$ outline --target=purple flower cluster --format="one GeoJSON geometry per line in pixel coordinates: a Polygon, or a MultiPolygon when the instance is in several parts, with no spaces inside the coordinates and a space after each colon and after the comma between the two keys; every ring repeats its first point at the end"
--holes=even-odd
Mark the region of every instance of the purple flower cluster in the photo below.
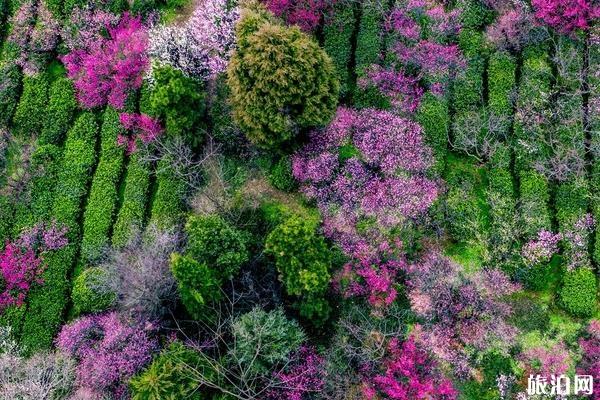
{"type": "Polygon", "coordinates": [[[151,361],[152,353],[157,349],[157,343],[148,336],[147,327],[139,325],[130,325],[121,319],[117,313],[112,312],[107,314],[83,317],[63,327],[56,341],[57,347],[77,360],[77,383],[81,391],[95,398],[100,398],[104,395],[111,395],[115,398],[122,398],[127,392],[127,380],[151,361]]]}
{"type": "MultiPolygon", "coordinates": [[[[592,375],[596,379],[600,378],[600,321],[596,320],[591,320],[587,328],[585,337],[581,338],[579,341],[579,345],[583,353],[582,358],[577,367],[577,373],[581,375],[592,375]]],[[[600,392],[596,391],[592,398],[595,400],[600,400],[600,392]]]]}
{"type": "Polygon", "coordinates": [[[324,218],[324,231],[327,236],[338,242],[347,253],[360,258],[373,256],[383,247],[395,245],[395,238],[389,234],[392,229],[399,228],[424,215],[437,197],[439,189],[437,183],[426,177],[425,173],[432,161],[430,149],[425,145],[421,128],[417,123],[397,116],[389,112],[372,109],[356,110],[340,108],[331,124],[325,130],[312,132],[310,143],[293,157],[292,171],[294,176],[302,185],[302,191],[311,199],[316,200],[324,218]]]}
{"type": "Polygon", "coordinates": [[[552,256],[558,252],[558,245],[562,238],[562,233],[555,234],[546,230],[540,230],[538,234],[537,238],[530,241],[523,246],[521,254],[526,262],[531,265],[537,265],[537,264],[549,262],[552,256]]]}
{"type": "Polygon", "coordinates": [[[137,148],[138,139],[143,143],[149,143],[155,140],[163,131],[159,121],[145,114],[125,113],[121,113],[119,117],[120,122],[125,129],[130,132],[130,135],[125,135],[119,134],[117,138],[117,144],[120,146],[125,146],[128,154],[134,153],[137,148]]]}
{"type": "Polygon", "coordinates": [[[276,389],[269,393],[268,398],[271,400],[301,400],[305,399],[307,394],[321,391],[325,382],[324,376],[325,370],[324,359],[315,352],[314,348],[302,345],[293,357],[297,362],[287,367],[286,371],[279,371],[274,374],[277,381],[276,389]]]}

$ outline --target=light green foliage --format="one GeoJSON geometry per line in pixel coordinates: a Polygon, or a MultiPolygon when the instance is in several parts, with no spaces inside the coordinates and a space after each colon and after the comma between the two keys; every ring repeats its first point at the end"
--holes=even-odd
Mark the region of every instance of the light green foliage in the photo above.
{"type": "Polygon", "coordinates": [[[118,111],[108,106],[104,113],[101,131],[101,148],[100,159],[94,175],[86,209],[84,214],[83,225],[83,233],[81,253],[82,258],[85,263],[95,263],[109,244],[109,234],[116,208],[118,184],[123,169],[124,153],[123,146],[117,146],[117,137],[122,130],[118,111]]]}
{"type": "Polygon", "coordinates": [[[65,306],[67,302],[70,286],[67,279],[73,265],[79,244],[78,239],[80,231],[78,223],[82,210],[82,203],[87,191],[92,169],[95,162],[95,145],[98,128],[93,113],[86,112],[80,115],[68,133],[64,149],[62,163],[58,177],[53,205],[52,217],[60,224],[65,224],[68,228],[68,234],[69,244],[63,248],[49,254],[44,258],[47,265],[43,273],[44,285],[35,288],[30,292],[28,309],[23,327],[22,342],[25,348],[31,352],[50,347],[53,339],[60,325],[65,306]]]}
{"type": "Polygon", "coordinates": [[[207,374],[210,367],[203,365],[202,360],[198,353],[180,342],[174,341],[156,357],[147,369],[130,379],[130,387],[133,400],[195,400],[210,399],[210,395],[205,395],[195,379],[191,369],[202,368],[203,374],[207,374]]]}
{"type": "Polygon", "coordinates": [[[559,229],[563,232],[570,228],[587,212],[589,195],[589,191],[587,181],[583,180],[575,180],[568,182],[560,183],[557,187],[555,202],[556,211],[556,215],[559,225],[559,229]]]}
{"type": "Polygon", "coordinates": [[[348,1],[341,1],[336,3],[331,16],[326,19],[326,23],[324,29],[324,49],[331,58],[335,66],[340,83],[340,94],[343,98],[350,90],[351,80],[350,70],[349,72],[352,46],[351,41],[355,24],[354,7],[352,3],[348,1]]]}
{"type": "Polygon", "coordinates": [[[247,247],[248,238],[245,234],[229,224],[223,218],[218,215],[210,215],[206,216],[196,215],[192,215],[188,220],[185,228],[188,238],[188,254],[200,262],[205,263],[222,279],[231,279],[238,272],[240,267],[249,260],[250,256],[247,247]]]}
{"type": "Polygon", "coordinates": [[[171,156],[166,156],[159,161],[157,168],[157,189],[152,203],[150,224],[154,224],[161,229],[169,229],[178,226],[183,222],[185,206],[185,201],[187,194],[187,188],[186,184],[181,177],[176,175],[172,165],[173,162],[171,156]]]}
{"type": "Polygon", "coordinates": [[[75,316],[85,313],[98,313],[106,310],[115,302],[115,294],[107,290],[105,280],[107,279],[105,270],[95,267],[84,270],[75,280],[73,284],[72,299],[75,316]]]}
{"type": "Polygon", "coordinates": [[[587,268],[579,268],[575,270],[567,272],[564,276],[563,283],[560,293],[560,300],[563,307],[573,315],[585,317],[591,316],[596,311],[597,285],[596,278],[594,272],[587,268]]]}
{"type": "Polygon", "coordinates": [[[462,10],[461,17],[462,27],[470,29],[478,29],[493,21],[494,13],[491,9],[487,8],[482,1],[476,0],[459,0],[457,6],[462,10]]]}
{"type": "Polygon", "coordinates": [[[13,132],[19,135],[28,136],[39,135],[46,120],[46,108],[48,101],[48,81],[45,74],[40,74],[35,76],[25,76],[23,79],[23,92],[19,101],[13,120],[13,132]]]}
{"type": "Polygon", "coordinates": [[[548,206],[550,197],[547,178],[535,171],[530,170],[521,172],[519,176],[520,188],[520,206],[519,213],[521,230],[524,229],[524,238],[530,240],[534,238],[541,229],[550,230],[552,228],[548,206]]]}
{"type": "Polygon", "coordinates": [[[77,105],[75,97],[73,85],[71,80],[65,77],[61,77],[54,81],[50,87],[48,104],[46,112],[46,116],[39,140],[42,143],[46,143],[59,144],[62,140],[72,121],[77,105]]]}
{"type": "Polygon", "coordinates": [[[235,119],[250,140],[261,147],[275,148],[291,140],[296,136],[298,129],[325,125],[331,120],[336,108],[339,89],[334,66],[328,55],[310,38],[296,27],[284,27],[271,22],[270,18],[265,16],[265,11],[259,8],[258,10],[245,10],[237,27],[238,46],[230,62],[228,70],[228,82],[231,89],[231,100],[235,119]]]}
{"type": "Polygon", "coordinates": [[[191,78],[187,77],[180,71],[168,66],[154,68],[153,75],[155,81],[149,96],[150,114],[161,119],[164,123],[165,133],[170,136],[185,136],[193,142],[200,142],[203,137],[199,124],[205,112],[205,96],[201,83],[191,78]]]}
{"type": "Polygon", "coordinates": [[[450,122],[448,106],[448,102],[446,98],[432,94],[431,92],[426,92],[422,98],[420,106],[417,113],[417,120],[423,129],[427,144],[432,149],[435,160],[434,169],[438,172],[442,172],[444,168],[447,151],[447,146],[449,126],[450,122]]]}
{"type": "Polygon", "coordinates": [[[227,357],[242,365],[248,366],[253,372],[260,373],[269,371],[272,366],[287,361],[289,354],[297,350],[306,338],[304,333],[296,321],[288,320],[281,309],[266,312],[260,308],[254,308],[253,310],[241,316],[233,322],[232,327],[233,339],[235,343],[227,357]]]}
{"type": "Polygon", "coordinates": [[[294,191],[297,187],[297,183],[292,175],[291,160],[288,156],[283,156],[271,167],[268,178],[270,183],[276,188],[283,191],[290,192],[294,191]]]}

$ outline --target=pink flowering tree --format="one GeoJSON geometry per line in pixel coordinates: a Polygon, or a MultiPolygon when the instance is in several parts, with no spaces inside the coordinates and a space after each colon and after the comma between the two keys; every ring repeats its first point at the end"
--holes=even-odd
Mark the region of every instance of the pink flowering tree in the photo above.
{"type": "Polygon", "coordinates": [[[150,336],[151,324],[141,325],[131,325],[125,321],[116,313],[112,312],[107,314],[88,316],[79,319],[63,327],[56,341],[57,348],[75,358],[78,363],[76,370],[76,381],[79,393],[83,396],[90,396],[78,398],[123,398],[127,393],[127,380],[140,370],[151,361],[152,354],[157,348],[157,343],[150,336]]]}
{"type": "Polygon", "coordinates": [[[56,250],[66,246],[67,242],[66,235],[66,228],[59,228],[55,223],[49,224],[41,223],[22,233],[17,241],[11,242],[6,242],[4,249],[0,254],[0,272],[2,276],[2,293],[0,293],[0,311],[3,311],[6,307],[14,305],[21,306],[33,285],[42,284],[41,275],[43,271],[43,256],[45,252],[56,250]]]}
{"type": "Polygon", "coordinates": [[[552,256],[558,253],[559,249],[558,245],[562,238],[562,233],[555,234],[546,230],[542,230],[537,233],[537,238],[533,239],[525,244],[522,249],[522,256],[525,262],[529,265],[536,265],[549,262],[552,256]]]}
{"type": "Polygon", "coordinates": [[[600,5],[592,0],[532,0],[532,5],[535,12],[535,16],[542,22],[563,34],[569,34],[578,29],[585,30],[589,28],[593,19],[600,17],[600,5]]]}
{"type": "Polygon", "coordinates": [[[325,235],[337,242],[346,253],[359,259],[372,257],[397,246],[399,231],[409,227],[415,221],[424,216],[438,194],[438,184],[426,176],[426,172],[432,161],[431,151],[424,143],[421,127],[416,123],[385,111],[368,109],[358,111],[346,108],[340,108],[331,124],[322,131],[314,131],[311,136],[311,142],[293,157],[292,173],[301,184],[302,191],[308,198],[316,202],[323,216],[323,228],[325,235]]]}
{"type": "Polygon", "coordinates": [[[163,131],[159,121],[145,114],[125,113],[121,113],[119,119],[122,126],[128,131],[128,135],[119,134],[117,140],[118,146],[125,146],[128,154],[134,153],[137,148],[138,140],[145,144],[149,143],[155,140],[163,131]]]}
{"type": "Polygon", "coordinates": [[[313,31],[318,27],[323,17],[327,15],[331,12],[336,0],[266,0],[265,2],[268,9],[275,15],[284,19],[289,25],[297,25],[303,30],[308,32],[313,31]]]}
{"type": "Polygon", "coordinates": [[[119,22],[119,16],[101,9],[88,7],[81,8],[76,6],[71,13],[68,19],[63,22],[60,33],[66,47],[71,51],[77,50],[84,51],[93,47],[99,41],[104,40],[103,31],[108,27],[116,27],[119,22]]]}
{"type": "Polygon", "coordinates": [[[385,398],[400,400],[424,400],[428,399],[449,400],[458,398],[458,393],[451,381],[440,374],[435,363],[424,350],[418,347],[414,337],[410,336],[406,341],[400,344],[397,338],[392,339],[388,344],[388,355],[381,365],[382,373],[369,378],[363,385],[363,394],[365,399],[370,400],[385,398]]]}
{"type": "Polygon", "coordinates": [[[529,375],[540,375],[550,381],[552,376],[559,376],[567,373],[572,363],[572,359],[570,354],[564,343],[559,341],[552,343],[545,343],[526,349],[519,355],[518,360],[523,370],[523,383],[526,383],[526,380],[529,375]]]}
{"type": "Polygon", "coordinates": [[[147,30],[141,21],[140,17],[133,17],[125,12],[116,26],[104,26],[108,31],[108,38],[101,37],[94,41],[90,42],[86,48],[73,50],[61,59],[67,70],[68,77],[73,79],[79,101],[84,108],[93,108],[108,104],[118,109],[123,108],[127,96],[131,90],[139,88],[142,83],[143,74],[149,64],[148,57],[146,53],[148,39],[147,30]]]}
{"type": "MultiPolygon", "coordinates": [[[[596,381],[600,378],[600,321],[596,320],[591,320],[586,330],[585,336],[579,340],[579,345],[582,351],[582,358],[576,369],[578,375],[592,375],[596,381]]],[[[596,400],[600,399],[600,391],[595,391],[592,399],[596,400]]]]}
{"type": "Polygon", "coordinates": [[[407,288],[412,310],[421,321],[415,330],[415,339],[434,354],[440,361],[444,361],[454,368],[456,375],[466,377],[474,371],[469,349],[480,351],[496,348],[507,351],[514,341],[518,331],[506,322],[511,313],[511,307],[502,300],[520,287],[512,283],[504,273],[498,270],[482,270],[466,276],[461,267],[433,249],[419,262],[408,266],[407,288]]]}
{"type": "Polygon", "coordinates": [[[295,361],[285,369],[274,372],[275,380],[273,384],[274,389],[268,393],[268,399],[273,400],[299,400],[308,399],[311,393],[317,393],[321,391],[325,383],[324,376],[325,372],[324,359],[315,352],[314,348],[304,345],[290,358],[295,361]]]}

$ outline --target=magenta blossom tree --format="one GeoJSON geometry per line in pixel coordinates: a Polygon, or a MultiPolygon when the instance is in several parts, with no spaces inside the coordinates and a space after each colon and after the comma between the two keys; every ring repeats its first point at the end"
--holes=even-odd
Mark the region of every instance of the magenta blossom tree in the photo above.
{"type": "Polygon", "coordinates": [[[266,0],[265,2],[267,7],[272,13],[281,18],[291,25],[298,25],[302,30],[310,32],[316,29],[323,17],[327,15],[331,12],[336,0],[266,0]]]}
{"type": "Polygon", "coordinates": [[[532,0],[532,5],[534,9],[536,18],[561,33],[569,34],[578,29],[585,30],[589,28],[593,19],[600,17],[600,5],[590,0],[532,0]]]}
{"type": "MultiPolygon", "coordinates": [[[[588,325],[585,336],[579,340],[579,345],[582,351],[582,358],[577,367],[577,373],[580,375],[592,375],[596,381],[600,378],[600,321],[596,320],[592,320],[588,325]]],[[[592,399],[596,400],[600,399],[600,391],[595,391],[592,399]]]]}
{"type": "Polygon", "coordinates": [[[317,393],[321,391],[325,382],[324,378],[325,370],[324,359],[316,353],[314,348],[307,346],[301,346],[299,350],[291,357],[296,361],[284,370],[278,371],[274,374],[276,379],[275,388],[268,395],[269,400],[299,400],[308,399],[308,395],[312,393],[317,393]]]}
{"type": "Polygon", "coordinates": [[[426,352],[418,347],[414,337],[410,336],[402,345],[396,338],[389,341],[388,348],[389,355],[382,365],[383,373],[375,376],[363,383],[363,392],[365,399],[370,400],[380,399],[382,394],[386,398],[397,400],[425,400],[429,399],[446,400],[458,399],[458,394],[451,381],[440,374],[435,363],[426,352]]]}
{"type": "Polygon", "coordinates": [[[374,109],[354,110],[341,107],[327,129],[312,132],[310,143],[293,157],[292,170],[294,176],[302,185],[302,190],[308,198],[315,200],[323,216],[323,230],[326,235],[340,244],[345,252],[360,259],[372,257],[397,245],[397,232],[425,214],[438,195],[438,184],[427,177],[426,172],[432,161],[430,149],[425,145],[421,128],[417,123],[397,116],[389,112],[374,109]]]}
{"type": "Polygon", "coordinates": [[[118,145],[125,146],[128,154],[135,152],[138,140],[146,144],[155,140],[163,131],[163,129],[159,121],[145,114],[125,113],[121,113],[119,117],[121,125],[128,131],[129,135],[125,135],[119,134],[117,140],[118,145]]]}
{"type": "Polygon", "coordinates": [[[93,108],[108,104],[118,109],[122,109],[129,92],[140,87],[142,83],[143,74],[149,63],[146,52],[148,37],[146,28],[142,23],[140,17],[133,17],[125,12],[117,26],[105,26],[108,31],[108,38],[101,37],[97,40],[89,43],[87,48],[74,50],[61,59],[65,65],[68,77],[73,79],[79,101],[84,108],[93,108]]]}

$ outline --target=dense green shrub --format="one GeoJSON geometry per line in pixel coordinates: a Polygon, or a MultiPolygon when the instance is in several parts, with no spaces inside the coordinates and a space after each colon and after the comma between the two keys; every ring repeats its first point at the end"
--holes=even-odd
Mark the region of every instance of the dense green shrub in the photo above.
{"type": "Polygon", "coordinates": [[[187,250],[192,257],[202,263],[206,263],[210,268],[215,270],[220,279],[230,279],[236,274],[241,266],[248,261],[250,256],[247,247],[248,238],[245,234],[229,224],[223,218],[218,215],[191,215],[187,222],[185,228],[188,237],[187,250]]]}
{"type": "Polygon", "coordinates": [[[168,66],[153,68],[153,77],[155,81],[150,92],[149,98],[150,114],[161,119],[164,124],[166,134],[170,136],[186,136],[194,143],[202,141],[203,136],[198,123],[205,114],[205,96],[201,82],[185,76],[181,71],[168,66]]]}
{"type": "Polygon", "coordinates": [[[0,126],[7,126],[13,117],[13,115],[17,106],[21,89],[21,84],[22,74],[17,66],[13,63],[5,63],[0,66],[0,82],[4,83],[0,87],[0,126]]]}
{"type": "Polygon", "coordinates": [[[234,360],[234,365],[243,365],[254,373],[267,373],[275,364],[285,362],[291,353],[297,350],[305,340],[306,336],[297,322],[287,319],[281,308],[267,312],[258,307],[239,317],[232,323],[232,333],[235,341],[235,345],[226,357],[234,360]]]}
{"type": "Polygon", "coordinates": [[[210,102],[209,116],[212,127],[211,134],[224,153],[228,154],[232,153],[237,154],[247,142],[243,134],[233,121],[231,105],[229,101],[230,90],[227,84],[227,78],[225,74],[220,74],[215,81],[215,88],[213,92],[213,96],[210,102]]]}
{"type": "Polygon", "coordinates": [[[431,92],[427,92],[422,98],[420,106],[417,113],[417,119],[423,130],[427,144],[432,149],[435,160],[434,169],[438,172],[442,172],[444,168],[446,155],[450,120],[448,110],[448,102],[446,98],[432,94],[431,92]]]}
{"type": "Polygon", "coordinates": [[[220,288],[220,281],[218,277],[218,270],[208,267],[206,263],[197,261],[187,255],[182,255],[174,253],[171,259],[171,268],[174,276],[177,282],[181,301],[191,316],[195,319],[204,320],[210,317],[211,313],[207,306],[221,299],[222,295],[220,288]]]}
{"type": "Polygon", "coordinates": [[[120,247],[125,246],[135,233],[140,232],[143,228],[145,213],[148,202],[148,196],[150,184],[150,170],[146,161],[144,161],[142,151],[140,150],[131,156],[125,173],[122,205],[119,210],[112,234],[112,242],[113,246],[120,247]]]}
{"type": "Polygon", "coordinates": [[[263,147],[276,147],[287,142],[295,136],[299,129],[324,125],[330,121],[336,109],[339,87],[333,64],[328,55],[310,38],[296,27],[286,27],[274,24],[263,9],[245,11],[237,25],[238,46],[230,62],[228,70],[228,82],[231,89],[231,100],[236,121],[252,142],[263,147]]]}
{"type": "Polygon", "coordinates": [[[524,231],[524,239],[529,240],[534,238],[541,229],[550,230],[552,229],[549,210],[549,201],[550,197],[548,183],[547,179],[544,176],[533,170],[522,171],[519,175],[520,189],[520,207],[519,209],[520,225],[524,231]]]}
{"type": "Polygon", "coordinates": [[[271,167],[268,178],[270,183],[276,188],[287,192],[291,192],[297,188],[297,183],[294,178],[292,174],[291,160],[288,156],[283,156],[271,167]]]}
{"type": "Polygon", "coordinates": [[[446,224],[448,231],[453,238],[458,241],[468,241],[474,239],[483,225],[482,215],[479,200],[471,188],[467,186],[461,187],[451,187],[448,192],[446,200],[446,224]]]}
{"type": "Polygon", "coordinates": [[[339,1],[335,6],[332,15],[326,21],[324,28],[324,48],[331,58],[335,66],[340,83],[340,95],[343,97],[350,91],[351,87],[350,61],[351,57],[352,45],[351,41],[355,25],[354,7],[352,3],[348,1],[339,1]]]}
{"type": "Polygon", "coordinates": [[[46,116],[39,140],[41,144],[48,143],[57,144],[61,142],[71,123],[77,106],[73,85],[71,80],[65,77],[61,77],[54,81],[50,87],[48,104],[46,112],[46,116]]]}
{"type": "Polygon", "coordinates": [[[362,2],[362,11],[357,38],[355,58],[356,73],[359,75],[367,68],[371,65],[377,63],[379,59],[382,46],[381,25],[384,9],[384,2],[377,0],[369,0],[362,2]]]}
{"type": "Polygon", "coordinates": [[[458,6],[462,9],[461,18],[462,25],[464,28],[477,29],[493,21],[494,16],[494,12],[484,5],[484,2],[477,0],[460,0],[458,6]]]}
{"type": "Polygon", "coordinates": [[[211,399],[210,395],[204,395],[197,382],[190,370],[201,368],[205,377],[210,369],[202,363],[202,359],[197,352],[179,342],[173,342],[156,357],[148,368],[130,380],[130,387],[133,400],[178,400],[182,399],[193,400],[211,399]]]}
{"type": "Polygon", "coordinates": [[[14,206],[9,196],[5,195],[0,195],[0,249],[4,247],[4,243],[9,237],[11,227],[13,219],[13,208],[14,206]]]}
{"type": "Polygon", "coordinates": [[[559,226],[559,230],[564,231],[568,230],[579,219],[586,214],[588,206],[589,193],[587,181],[577,180],[576,181],[564,182],[557,185],[555,201],[556,212],[556,216],[559,226]]]}
{"type": "MultiPolygon", "coordinates": [[[[512,102],[512,98],[514,93],[516,80],[516,62],[514,58],[507,53],[501,52],[495,52],[490,58],[488,68],[488,79],[487,77],[489,95],[488,99],[488,103],[490,111],[493,115],[505,118],[512,118],[513,107],[512,102]]],[[[507,119],[504,133],[508,133],[510,123],[507,119]]]]}
{"type": "Polygon", "coordinates": [[[265,245],[265,252],[273,257],[282,282],[288,295],[300,297],[299,310],[304,317],[313,319],[316,323],[327,318],[330,309],[323,300],[329,284],[332,259],[332,254],[323,237],[316,232],[316,225],[314,221],[297,216],[293,216],[278,226],[268,235],[265,245]]]}
{"type": "Polygon", "coordinates": [[[67,280],[76,257],[78,247],[79,229],[78,221],[81,215],[82,202],[87,192],[88,184],[91,178],[91,173],[95,160],[95,142],[98,128],[93,113],[86,112],[80,115],[72,128],[68,132],[63,154],[62,164],[59,172],[53,205],[52,216],[59,224],[65,224],[69,229],[67,235],[70,243],[61,249],[51,253],[45,258],[47,266],[43,273],[44,285],[35,288],[30,292],[28,310],[23,324],[22,343],[29,352],[49,348],[61,322],[62,317],[69,295],[70,284],[67,280]]]}
{"type": "Polygon", "coordinates": [[[176,175],[172,165],[172,159],[168,156],[166,156],[158,162],[156,175],[157,189],[152,203],[150,223],[161,229],[170,229],[181,224],[183,220],[185,208],[185,201],[187,193],[187,188],[186,184],[181,177],[176,175]]]}
{"type": "Polygon", "coordinates": [[[83,234],[81,246],[81,255],[84,263],[93,263],[97,261],[109,244],[109,235],[115,213],[118,194],[118,184],[123,169],[124,153],[123,147],[117,145],[117,138],[122,129],[119,119],[119,112],[108,106],[104,112],[101,130],[101,149],[99,162],[94,174],[83,221],[83,234]]]}
{"type": "Polygon", "coordinates": [[[48,101],[48,81],[45,74],[40,74],[35,76],[25,76],[23,79],[23,92],[17,106],[13,120],[13,127],[14,133],[24,136],[40,135],[43,125],[46,120],[46,108],[48,101]]]}
{"type": "Polygon", "coordinates": [[[457,77],[452,86],[452,106],[456,113],[463,113],[472,111],[482,105],[483,97],[483,76],[485,65],[484,59],[480,57],[474,57],[468,61],[467,69],[457,77]]]}
{"type": "Polygon", "coordinates": [[[580,316],[585,317],[590,316],[595,312],[596,308],[597,284],[595,274],[591,269],[585,268],[580,268],[573,271],[570,271],[565,274],[563,280],[563,285],[560,291],[560,300],[562,305],[567,311],[576,316],[580,316]]]}
{"type": "Polygon", "coordinates": [[[111,307],[115,300],[115,294],[106,290],[105,279],[106,281],[106,271],[97,267],[93,267],[84,270],[74,281],[73,285],[73,289],[71,294],[75,316],[85,313],[96,313],[104,311],[111,307]]]}
{"type": "Polygon", "coordinates": [[[509,169],[501,168],[491,168],[488,172],[488,183],[487,196],[490,213],[490,223],[489,248],[495,262],[506,272],[510,274],[514,271],[515,264],[513,262],[517,252],[518,239],[515,234],[516,230],[516,202],[514,192],[512,176],[509,169]]]}

